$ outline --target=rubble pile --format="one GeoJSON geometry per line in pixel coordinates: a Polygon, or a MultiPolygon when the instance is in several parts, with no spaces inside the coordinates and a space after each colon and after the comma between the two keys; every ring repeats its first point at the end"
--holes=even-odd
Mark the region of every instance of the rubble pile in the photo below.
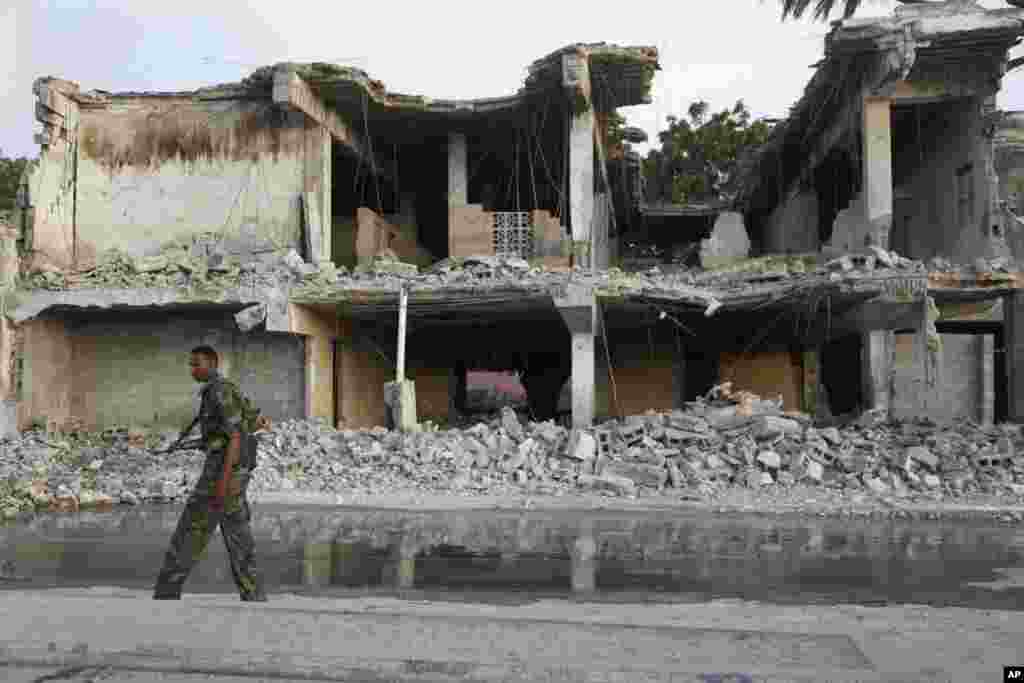
{"type": "Polygon", "coordinates": [[[231,288],[242,285],[275,284],[287,279],[288,261],[282,257],[278,262],[253,261],[242,263],[236,258],[219,253],[205,254],[186,247],[171,247],[158,255],[135,258],[117,249],[108,250],[101,255],[95,266],[77,271],[63,271],[55,267],[44,266],[24,279],[22,286],[27,289],[67,290],[78,289],[170,288],[209,287],[231,288]]]}
{"type": "Polygon", "coordinates": [[[798,281],[802,279],[839,280],[895,271],[924,273],[924,265],[874,247],[870,254],[849,254],[822,264],[816,256],[770,256],[742,260],[730,266],[705,271],[695,267],[654,265],[640,272],[626,272],[618,268],[595,272],[582,268],[547,268],[516,257],[486,256],[446,258],[421,271],[417,265],[403,262],[387,249],[368,263],[350,269],[328,263],[316,264],[306,263],[294,249],[265,254],[258,258],[242,260],[216,250],[206,252],[187,245],[171,245],[158,255],[134,258],[114,248],[104,253],[94,267],[74,272],[45,266],[25,277],[22,288],[56,290],[99,288],[121,289],[138,287],[219,288],[264,285],[290,288],[295,296],[329,296],[350,289],[371,289],[392,290],[404,284],[412,288],[529,286],[542,288],[564,285],[567,277],[597,288],[612,291],[669,290],[682,287],[737,288],[784,279],[798,281]]]}
{"type": "Polygon", "coordinates": [[[580,454],[593,464],[579,479],[581,487],[632,495],[640,488],[694,488],[705,491],[730,485],[756,488],[807,483],[847,490],[863,490],[880,496],[989,494],[1024,495],[1024,457],[1016,455],[1022,445],[1019,427],[1006,425],[984,428],[965,421],[942,429],[927,422],[891,424],[872,411],[845,428],[815,428],[807,415],[783,412],[778,402],[765,401],[746,392],[732,393],[728,384],[716,388],[708,399],[691,404],[687,411],[645,415],[604,425],[593,431],[593,451],[587,436],[580,454]]]}
{"type": "Polygon", "coordinates": [[[474,287],[526,286],[541,287],[562,285],[568,275],[582,284],[611,291],[669,290],[673,288],[704,287],[724,289],[743,288],[753,284],[785,279],[797,281],[812,278],[832,281],[894,272],[924,274],[923,264],[877,248],[874,253],[849,255],[821,264],[816,257],[764,257],[744,260],[732,266],[713,270],[675,266],[652,266],[640,272],[626,272],[618,268],[595,272],[582,268],[550,268],[533,265],[523,259],[512,257],[482,256],[447,258],[420,272],[416,266],[389,258],[379,258],[350,272],[343,268],[335,269],[333,279],[320,272],[315,278],[307,275],[292,294],[299,296],[325,296],[348,289],[378,288],[388,290],[405,283],[412,288],[458,287],[462,285],[474,287]]]}
{"type": "MultiPolygon", "coordinates": [[[[900,498],[948,499],[978,493],[1022,499],[1024,489],[1024,445],[1018,425],[982,427],[966,422],[941,427],[923,422],[891,423],[872,411],[844,427],[815,427],[807,415],[783,412],[780,400],[766,400],[723,384],[685,409],[612,420],[588,430],[569,430],[552,422],[525,422],[508,406],[490,420],[462,429],[439,430],[427,423],[417,432],[403,433],[383,429],[337,430],[319,420],[283,421],[258,432],[259,463],[250,485],[251,492],[378,493],[417,491],[475,495],[594,493],[609,496],[686,493],[710,500],[734,486],[776,492],[796,485],[825,487],[884,500],[900,498]]],[[[157,454],[174,440],[174,433],[148,434],[120,429],[92,435],[62,436],[36,429],[0,446],[0,512],[9,516],[34,509],[76,510],[82,506],[184,501],[195,482],[205,456],[196,450],[157,454]]]]}

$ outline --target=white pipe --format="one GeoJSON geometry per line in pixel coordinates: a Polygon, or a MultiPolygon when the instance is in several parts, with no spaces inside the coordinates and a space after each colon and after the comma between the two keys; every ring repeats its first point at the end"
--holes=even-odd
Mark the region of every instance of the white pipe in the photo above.
{"type": "Polygon", "coordinates": [[[405,286],[403,285],[400,292],[399,322],[396,378],[398,382],[403,382],[405,378],[404,374],[405,366],[406,318],[407,314],[408,294],[405,286]]]}

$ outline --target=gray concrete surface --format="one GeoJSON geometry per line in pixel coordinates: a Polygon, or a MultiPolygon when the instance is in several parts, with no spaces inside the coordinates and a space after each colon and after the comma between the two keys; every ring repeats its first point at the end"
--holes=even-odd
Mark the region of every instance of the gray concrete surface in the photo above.
{"type": "Polygon", "coordinates": [[[390,598],[319,599],[280,595],[265,604],[249,605],[226,596],[190,595],[180,602],[153,602],[142,592],[98,588],[0,593],[0,664],[45,667],[96,666],[118,671],[172,674],[263,677],[270,679],[400,681],[702,681],[715,674],[733,674],[720,680],[787,681],[1000,681],[1003,665],[1020,664],[1024,654],[1024,614],[1008,612],[920,607],[787,607],[730,601],[701,604],[647,605],[541,601],[522,606],[413,602],[390,598]]]}

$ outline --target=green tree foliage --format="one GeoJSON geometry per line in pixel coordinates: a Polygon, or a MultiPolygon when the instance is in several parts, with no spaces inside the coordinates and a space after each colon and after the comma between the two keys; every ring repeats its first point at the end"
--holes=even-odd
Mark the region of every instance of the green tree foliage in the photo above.
{"type": "Polygon", "coordinates": [[[616,111],[612,111],[608,116],[607,137],[608,149],[614,149],[623,143],[623,130],[626,126],[626,119],[616,111]]]}
{"type": "Polygon", "coordinates": [[[644,171],[647,187],[647,201],[683,203],[727,198],[734,190],[739,161],[745,153],[752,151],[765,142],[771,129],[764,121],[751,121],[750,109],[739,99],[733,108],[710,114],[709,103],[702,101],[693,102],[688,109],[687,118],[667,117],[668,128],[659,133],[660,149],[652,149],[644,161],[644,171]]]}
{"type": "Polygon", "coordinates": [[[16,196],[21,177],[29,161],[26,157],[14,158],[7,158],[0,150],[0,216],[10,214],[15,208],[16,196]]]}

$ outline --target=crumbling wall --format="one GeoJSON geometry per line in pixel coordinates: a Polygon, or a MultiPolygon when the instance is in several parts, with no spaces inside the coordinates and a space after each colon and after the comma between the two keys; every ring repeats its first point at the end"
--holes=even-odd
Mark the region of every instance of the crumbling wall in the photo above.
{"type": "MultiPolygon", "coordinates": [[[[993,365],[990,357],[986,363],[983,354],[985,350],[984,337],[980,335],[940,334],[942,359],[936,377],[930,378],[925,364],[927,351],[919,334],[895,334],[894,339],[892,379],[892,406],[894,418],[903,419],[924,415],[937,422],[947,423],[957,419],[971,419],[980,422],[985,415],[993,415],[994,394],[983,392],[982,372],[992,372],[993,365]]],[[[987,351],[991,356],[991,343],[987,351]]]]}
{"type": "Polygon", "coordinates": [[[39,79],[33,87],[37,97],[36,118],[42,125],[42,132],[35,138],[41,146],[39,157],[30,167],[25,187],[19,202],[25,214],[24,222],[28,268],[37,268],[47,265],[61,269],[69,267],[73,261],[76,214],[75,182],[77,175],[80,140],[79,133],[79,106],[72,98],[78,91],[77,84],[57,79],[39,79]]]}
{"type": "Polygon", "coordinates": [[[788,198],[775,208],[764,223],[764,237],[761,250],[766,254],[777,253],[806,253],[818,251],[819,245],[819,233],[818,229],[819,211],[817,195],[814,189],[800,189],[792,191],[788,198]]]}
{"type": "Polygon", "coordinates": [[[417,242],[414,230],[410,225],[396,226],[368,207],[359,207],[356,215],[354,255],[358,264],[368,264],[381,250],[390,249],[402,261],[426,267],[434,262],[433,256],[417,242]]]}
{"type": "Polygon", "coordinates": [[[478,255],[494,255],[493,230],[493,218],[492,213],[485,211],[480,203],[461,206],[449,206],[449,257],[462,257],[478,255]]]}
{"type": "MultiPolygon", "coordinates": [[[[831,236],[827,246],[843,253],[863,251],[867,245],[867,240],[873,233],[872,227],[865,217],[865,207],[862,193],[858,193],[850,202],[848,206],[840,210],[834,220],[831,236]]],[[[902,216],[898,213],[900,206],[897,202],[895,209],[896,215],[893,222],[893,239],[891,246],[902,253],[900,246],[899,230],[896,226],[902,225],[902,216]]]]}
{"type": "MultiPolygon", "coordinates": [[[[16,248],[17,230],[0,219],[0,403],[14,398],[13,358],[15,353],[16,337],[16,328],[7,317],[10,306],[8,296],[17,284],[20,264],[16,248]]],[[[0,434],[4,433],[0,426],[0,434]]]]}
{"type": "Polygon", "coordinates": [[[148,313],[131,315],[106,313],[75,319],[26,322],[25,373],[25,399],[19,411],[19,423],[24,427],[37,417],[60,421],[72,416],[82,420],[87,427],[105,428],[113,426],[180,428],[188,424],[197,406],[195,399],[198,386],[190,376],[187,365],[190,348],[205,342],[220,352],[222,370],[242,387],[264,413],[275,420],[305,418],[304,350],[301,336],[266,332],[241,333],[231,317],[213,318],[148,313]]]}
{"type": "Polygon", "coordinates": [[[532,214],[535,242],[535,256],[541,264],[547,267],[568,267],[571,240],[565,234],[559,219],[548,210],[534,210],[532,214]]]}
{"type": "Polygon", "coordinates": [[[62,425],[71,414],[71,401],[75,371],[73,363],[73,346],[64,322],[58,319],[35,319],[22,324],[25,342],[24,346],[23,393],[17,409],[19,429],[26,429],[37,419],[47,424],[55,422],[62,425]]]}
{"type": "Polygon", "coordinates": [[[186,96],[121,98],[82,107],[76,177],[77,181],[74,234],[79,261],[88,266],[105,250],[116,246],[135,256],[155,254],[163,244],[199,233],[215,234],[229,253],[243,254],[292,248],[304,254],[304,192],[320,224],[331,217],[318,215],[331,184],[322,177],[330,162],[330,146],[321,127],[295,112],[285,113],[267,100],[203,100],[186,96]]]}
{"type": "Polygon", "coordinates": [[[902,215],[894,216],[894,225],[906,225],[906,257],[923,260],[941,256],[959,263],[971,263],[976,258],[1002,255],[998,239],[991,239],[994,224],[1001,233],[1002,216],[993,215],[991,200],[995,179],[989,168],[991,161],[991,140],[983,134],[984,122],[979,101],[976,97],[948,101],[940,108],[930,107],[921,119],[921,145],[901,147],[896,140],[894,153],[918,155],[920,159],[901,189],[905,199],[898,204],[902,215]]]}

